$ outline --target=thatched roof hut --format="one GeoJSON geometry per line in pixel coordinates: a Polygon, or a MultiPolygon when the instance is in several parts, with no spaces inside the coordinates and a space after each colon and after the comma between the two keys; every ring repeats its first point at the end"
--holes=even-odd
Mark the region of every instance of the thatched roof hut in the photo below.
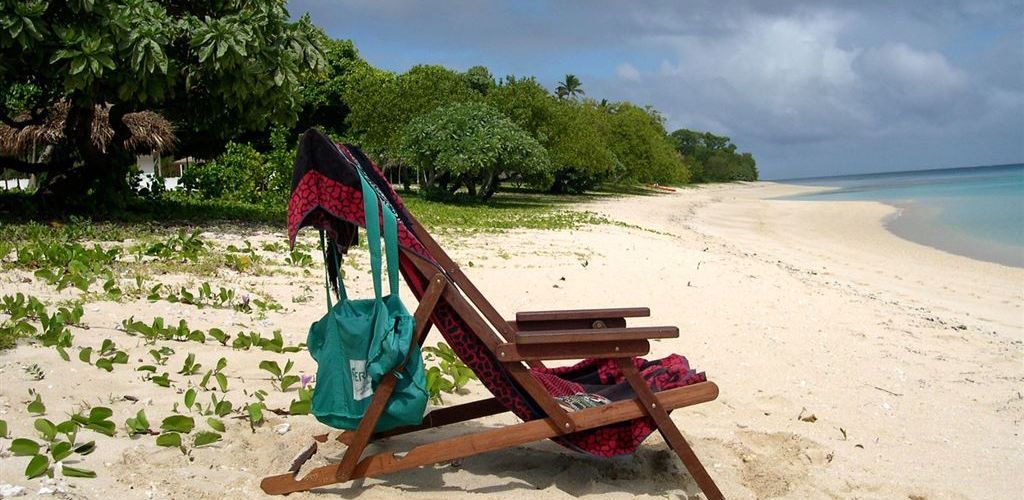
{"type": "MultiPolygon", "coordinates": [[[[15,156],[29,156],[35,148],[55,144],[64,140],[63,131],[69,108],[67,102],[59,102],[42,124],[16,129],[0,123],[0,154],[15,156]]],[[[137,153],[166,152],[173,150],[177,140],[170,122],[157,113],[148,111],[125,114],[124,121],[131,133],[124,145],[129,151],[137,153]]],[[[109,122],[109,105],[97,105],[91,132],[91,138],[94,145],[105,152],[114,135],[113,129],[109,122]]]]}

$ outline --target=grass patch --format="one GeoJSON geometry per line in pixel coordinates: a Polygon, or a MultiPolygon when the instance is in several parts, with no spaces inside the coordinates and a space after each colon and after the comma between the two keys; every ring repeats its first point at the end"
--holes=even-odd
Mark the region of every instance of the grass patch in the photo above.
{"type": "Polygon", "coordinates": [[[511,192],[501,192],[487,203],[468,201],[440,202],[425,200],[412,193],[405,193],[403,200],[409,210],[423,225],[432,230],[493,231],[498,232],[513,229],[548,229],[552,230],[576,228],[588,224],[602,224],[608,220],[591,212],[576,210],[572,208],[587,201],[591,197],[511,192]]]}

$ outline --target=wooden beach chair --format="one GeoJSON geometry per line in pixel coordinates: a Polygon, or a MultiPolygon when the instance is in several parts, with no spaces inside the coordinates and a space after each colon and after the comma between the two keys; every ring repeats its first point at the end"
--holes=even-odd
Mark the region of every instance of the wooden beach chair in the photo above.
{"type": "Polygon", "coordinates": [[[302,465],[317,452],[317,442],[326,442],[328,434],[314,436],[314,442],[294,462],[287,473],[264,478],[260,485],[267,494],[284,494],[444,462],[549,438],[571,449],[602,457],[632,453],[651,432],[658,430],[708,498],[723,498],[721,493],[669,415],[672,410],[713,400],[719,395],[717,386],[689,367],[685,358],[676,355],[649,362],[637,357],[648,354],[651,339],[679,337],[677,327],[626,327],[627,318],[650,316],[647,307],[519,312],[514,321],[503,318],[406,208],[378,169],[355,147],[336,145],[317,131],[308,131],[300,143],[289,209],[289,235],[293,244],[298,229],[305,226],[319,227],[342,252],[355,242],[357,226],[365,226],[360,182],[355,169],[361,168],[370,178],[378,196],[397,213],[399,221],[400,265],[403,277],[418,300],[414,340],[421,343],[432,324],[493,395],[488,399],[431,410],[420,425],[378,433],[373,431],[397,380],[389,373],[377,387],[367,413],[355,431],[343,431],[335,438],[348,446],[340,462],[302,472],[302,465]],[[375,440],[503,413],[514,412],[523,422],[414,446],[405,455],[388,452],[362,456],[368,444],[375,440]],[[584,359],[572,367],[545,368],[544,361],[584,359]]]}

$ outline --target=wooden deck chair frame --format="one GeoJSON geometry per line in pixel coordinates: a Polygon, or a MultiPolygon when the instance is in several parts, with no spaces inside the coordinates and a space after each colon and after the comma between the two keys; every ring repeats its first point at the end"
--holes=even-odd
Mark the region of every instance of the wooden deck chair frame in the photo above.
{"type": "Polygon", "coordinates": [[[431,410],[419,425],[378,433],[373,432],[397,381],[394,375],[402,366],[385,375],[376,390],[368,410],[355,431],[342,431],[336,439],[348,446],[340,462],[313,469],[300,478],[301,466],[317,452],[317,442],[326,442],[329,434],[315,435],[313,444],[297,457],[287,473],[264,478],[260,486],[267,494],[286,494],[462,458],[646,416],[650,418],[708,499],[725,498],[667,412],[718,398],[718,386],[708,381],[654,393],[630,359],[649,353],[649,339],[678,337],[677,327],[626,327],[626,318],[649,316],[648,308],[634,308],[520,312],[514,321],[506,321],[414,218],[410,221],[420,242],[437,261],[436,265],[408,250],[401,250],[430,281],[414,314],[416,322],[412,341],[422,343],[429,329],[431,313],[442,297],[467,323],[472,333],[482,340],[518,384],[538,405],[546,417],[415,446],[403,456],[389,451],[361,457],[370,441],[494,415],[510,411],[493,398],[431,410]],[[543,367],[543,360],[567,360],[586,358],[614,359],[637,397],[587,409],[566,412],[532,375],[527,367],[543,367]]]}

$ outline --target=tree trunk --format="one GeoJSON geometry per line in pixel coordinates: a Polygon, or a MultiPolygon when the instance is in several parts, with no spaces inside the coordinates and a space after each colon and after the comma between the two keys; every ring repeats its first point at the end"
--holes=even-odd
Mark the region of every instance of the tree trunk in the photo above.
{"type": "MultiPolygon", "coordinates": [[[[132,160],[130,153],[124,148],[125,141],[131,134],[122,119],[129,109],[114,105],[108,115],[114,133],[104,152],[92,142],[92,124],[95,118],[95,107],[90,104],[74,106],[69,109],[64,130],[68,150],[76,152],[81,165],[57,172],[48,177],[37,193],[48,206],[62,206],[79,203],[88,198],[93,206],[109,208],[123,208],[130,190],[127,179],[127,172],[132,160]]],[[[60,160],[72,165],[74,160],[70,153],[60,160]]]]}
{"type": "Polygon", "coordinates": [[[481,194],[480,199],[487,202],[495,193],[500,182],[497,173],[492,173],[487,176],[481,186],[481,194]]]}

